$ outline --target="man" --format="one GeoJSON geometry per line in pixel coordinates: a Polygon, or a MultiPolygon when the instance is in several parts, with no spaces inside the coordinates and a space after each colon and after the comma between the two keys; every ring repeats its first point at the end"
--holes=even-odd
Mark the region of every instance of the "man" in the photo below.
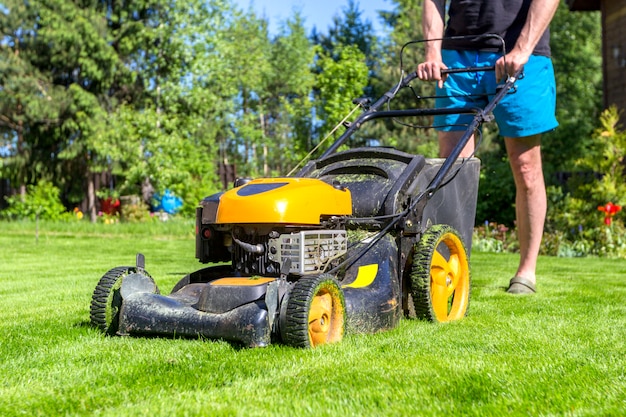
{"type": "MultiPolygon", "coordinates": [[[[536,267],[542,236],[547,207],[546,189],[543,177],[540,144],[541,134],[555,128],[558,124],[555,117],[555,84],[549,44],[549,25],[559,5],[559,0],[450,0],[448,11],[449,20],[445,26],[446,0],[425,0],[423,11],[424,39],[437,39],[468,35],[496,34],[504,38],[506,49],[505,56],[497,52],[502,43],[495,37],[456,38],[425,42],[425,61],[417,66],[417,74],[420,79],[437,81],[438,96],[452,96],[437,100],[437,107],[463,107],[476,98],[462,95],[492,93],[496,83],[523,70],[524,76],[517,81],[517,92],[506,96],[493,111],[505,144],[516,187],[516,216],[520,248],[520,262],[514,277],[510,280],[507,292],[515,294],[528,294],[536,292],[536,267]],[[495,72],[464,73],[447,76],[441,70],[451,67],[471,67],[495,64],[495,72]]],[[[440,156],[447,157],[463,133],[463,116],[436,116],[435,123],[439,131],[440,156]]],[[[473,137],[459,156],[470,157],[474,150],[473,137]]]]}

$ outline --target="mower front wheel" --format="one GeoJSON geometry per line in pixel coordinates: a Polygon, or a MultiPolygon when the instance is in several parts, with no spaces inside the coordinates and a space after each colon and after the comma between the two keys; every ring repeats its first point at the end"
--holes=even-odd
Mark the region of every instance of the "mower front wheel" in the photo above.
{"type": "MultiPolygon", "coordinates": [[[[121,287],[124,278],[132,274],[137,273],[137,268],[133,267],[116,267],[105,273],[99,281],[93,293],[90,308],[90,318],[92,325],[108,335],[115,335],[118,329],[119,323],[119,313],[122,303],[121,287]]],[[[152,282],[154,282],[148,273],[144,271],[141,273],[152,282]]]]}
{"type": "Polygon", "coordinates": [[[281,319],[281,332],[284,343],[295,347],[310,348],[329,343],[339,342],[343,337],[345,325],[345,302],[342,289],[332,275],[325,274],[311,276],[307,276],[297,280],[288,296],[286,308],[281,319]]]}
{"type": "Polygon", "coordinates": [[[432,321],[445,322],[462,319],[466,314],[469,306],[470,286],[470,270],[467,252],[460,235],[456,230],[447,225],[435,225],[425,231],[415,248],[411,277],[411,290],[417,318],[424,318],[432,321]]]}

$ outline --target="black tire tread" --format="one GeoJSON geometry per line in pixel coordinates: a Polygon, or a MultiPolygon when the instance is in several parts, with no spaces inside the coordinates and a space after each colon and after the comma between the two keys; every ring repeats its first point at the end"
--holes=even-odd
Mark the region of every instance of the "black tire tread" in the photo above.
{"type": "Polygon", "coordinates": [[[114,293],[114,288],[119,281],[125,276],[136,271],[136,267],[115,267],[104,274],[99,281],[94,290],[90,306],[90,318],[92,325],[108,335],[113,335],[117,332],[119,319],[119,312],[116,313],[110,323],[107,323],[106,313],[108,305],[114,302],[112,298],[116,295],[114,293]]]}
{"type": "MultiPolygon", "coordinates": [[[[460,235],[455,229],[448,225],[444,224],[438,224],[431,227],[424,233],[419,241],[416,245],[414,260],[411,273],[411,290],[416,318],[429,320],[434,322],[438,321],[432,306],[431,294],[430,289],[431,284],[430,277],[430,270],[432,261],[432,257],[443,236],[449,233],[455,234],[459,239],[462,245],[462,250],[468,253],[460,235]]],[[[469,297],[468,304],[465,314],[469,311],[469,297]]]]}
{"type": "MultiPolygon", "coordinates": [[[[286,314],[284,326],[283,338],[283,342],[294,347],[305,348],[312,348],[309,337],[309,309],[313,298],[320,287],[329,281],[338,288],[341,299],[342,306],[345,315],[345,304],[339,284],[333,276],[326,274],[321,275],[307,276],[297,280],[290,292],[287,302],[286,314]]],[[[345,326],[345,316],[343,325],[345,326]]]]}

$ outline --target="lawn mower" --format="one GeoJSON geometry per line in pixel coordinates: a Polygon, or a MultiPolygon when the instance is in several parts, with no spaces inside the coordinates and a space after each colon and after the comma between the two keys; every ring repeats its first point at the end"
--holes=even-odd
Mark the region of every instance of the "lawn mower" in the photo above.
{"type": "MultiPolygon", "coordinates": [[[[454,110],[474,117],[452,154],[446,159],[428,158],[387,147],[361,147],[338,151],[364,123],[379,119],[430,116],[451,111],[437,108],[398,110],[381,110],[417,77],[414,73],[402,77],[398,84],[364,110],[319,158],[309,161],[293,176],[235,181],[234,188],[204,198],[196,210],[196,259],[208,266],[182,277],[168,296],[161,294],[152,276],[146,271],[144,255],[137,254],[135,265],[112,268],[102,276],[93,293],[90,311],[91,322],[108,335],[156,335],[220,339],[254,348],[276,342],[304,348],[340,341],[345,333],[375,332],[395,327],[403,316],[419,317],[440,323],[464,318],[470,302],[470,274],[468,249],[474,224],[480,164],[477,158],[458,158],[461,151],[504,95],[514,91],[515,76],[510,78],[495,92],[485,107],[454,110]]],[[[463,68],[463,72],[494,70],[490,68],[463,68]]]]}

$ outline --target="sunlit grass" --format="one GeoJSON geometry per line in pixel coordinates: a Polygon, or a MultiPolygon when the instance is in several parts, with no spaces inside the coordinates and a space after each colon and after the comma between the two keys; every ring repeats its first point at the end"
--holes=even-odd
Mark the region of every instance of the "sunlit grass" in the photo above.
{"type": "Polygon", "coordinates": [[[14,221],[10,222],[0,221],[0,235],[25,236],[31,236],[35,239],[40,238],[44,239],[51,236],[65,235],[69,237],[98,236],[152,236],[174,238],[184,238],[193,237],[195,230],[195,220],[177,217],[173,217],[166,221],[160,221],[156,219],[151,219],[143,223],[119,222],[108,224],[100,221],[92,223],[85,219],[81,220],[70,218],[65,221],[14,221]]]}
{"type": "Polygon", "coordinates": [[[503,292],[517,262],[515,255],[476,253],[472,255],[473,289],[469,316],[460,322],[444,325],[404,319],[396,329],[372,335],[348,335],[342,343],[313,350],[300,350],[278,345],[260,349],[244,349],[224,342],[190,339],[105,337],[89,325],[89,301],[98,279],[111,267],[133,264],[137,251],[146,255],[146,268],[166,294],[183,275],[201,267],[194,257],[193,224],[107,225],[39,225],[39,237],[36,241],[34,224],[0,224],[0,356],[3,362],[0,377],[0,416],[74,415],[129,416],[297,416],[386,416],[495,415],[620,416],[626,408],[626,261],[599,259],[562,259],[545,257],[540,259],[538,295],[517,298],[503,292]]]}

